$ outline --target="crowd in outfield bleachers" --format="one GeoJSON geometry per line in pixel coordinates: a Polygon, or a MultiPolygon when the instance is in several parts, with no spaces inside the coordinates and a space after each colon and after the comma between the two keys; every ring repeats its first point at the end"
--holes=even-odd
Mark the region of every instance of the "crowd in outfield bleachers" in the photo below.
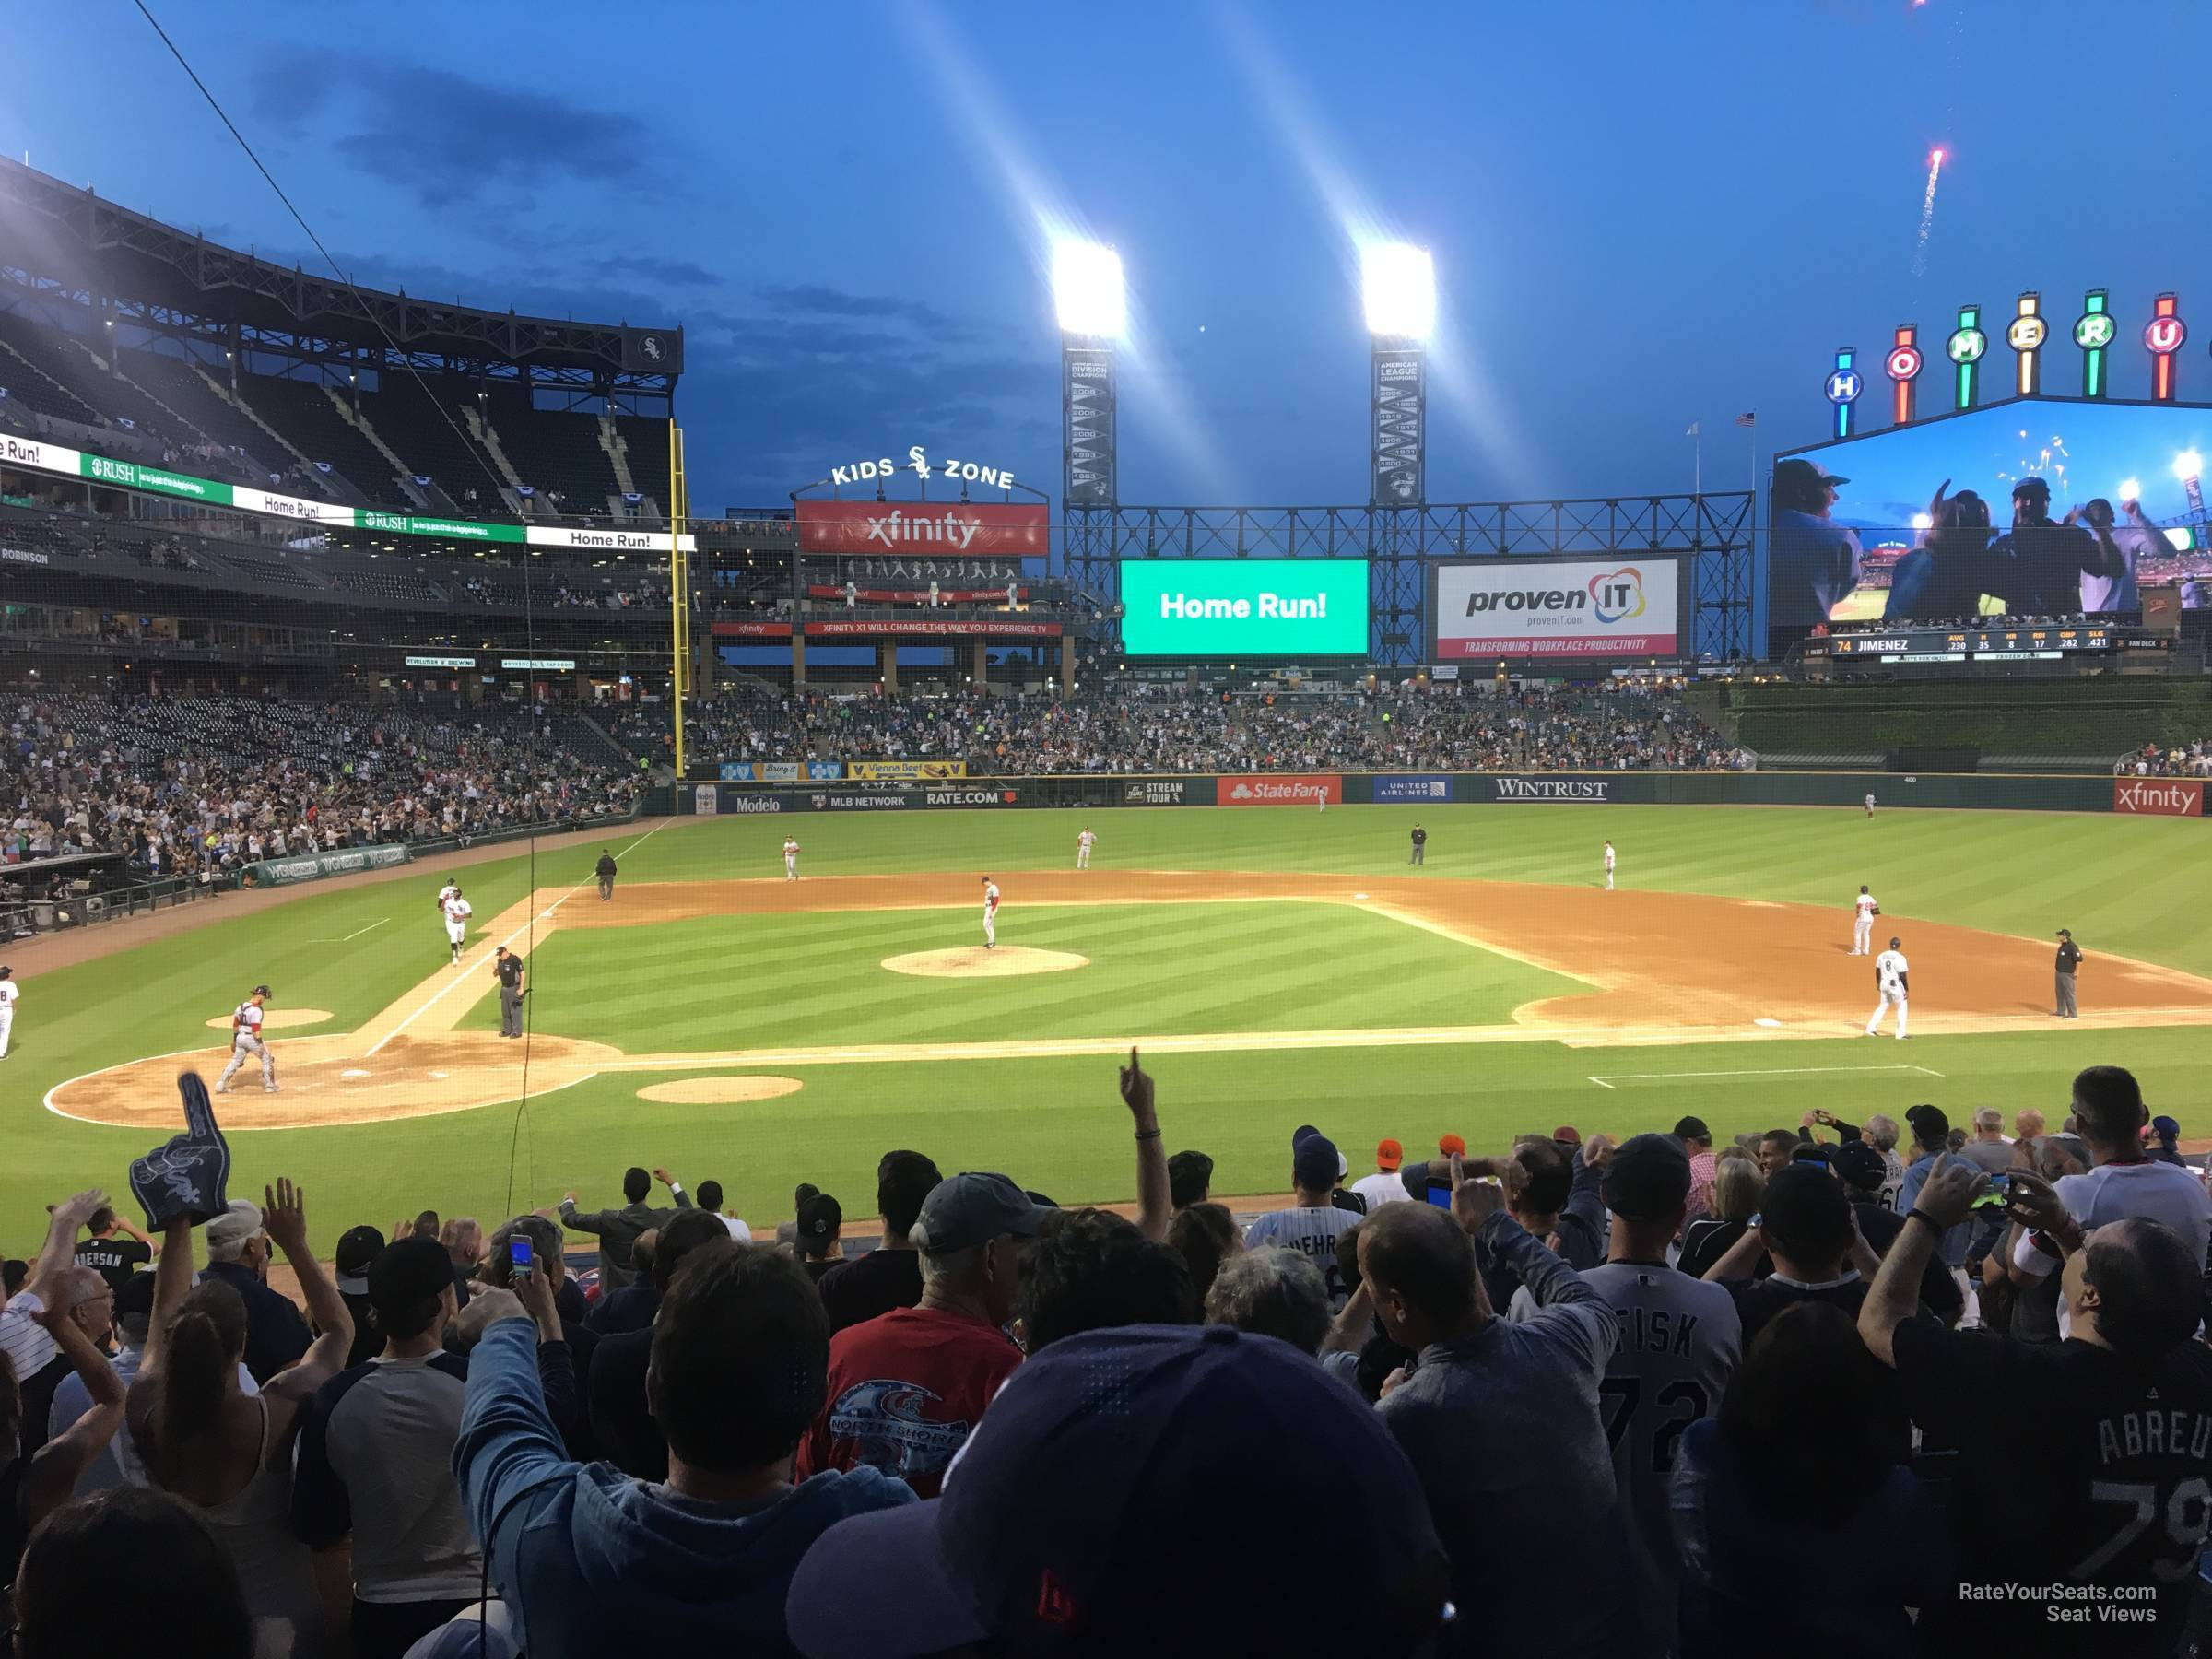
{"type": "Polygon", "coordinates": [[[125,853],[134,870],[213,882],[253,861],[351,846],[452,838],[628,812],[642,784],[635,772],[593,736],[587,747],[566,721],[539,711],[505,711],[416,699],[404,702],[321,702],[241,695],[161,697],[39,692],[1,697],[6,748],[0,755],[0,857],[12,864],[75,852],[125,853]]]}
{"type": "MultiPolygon", "coordinates": [[[[1623,679],[1594,688],[1396,688],[1379,693],[1269,700],[1144,686],[1066,698],[728,691],[687,709],[687,756],[701,764],[813,759],[961,759],[976,774],[1307,771],[1724,770],[1747,766],[1749,758],[1697,717],[1676,693],[1623,679]]],[[[635,752],[658,761],[672,752],[666,707],[640,704],[617,715],[610,729],[635,752]]]]}

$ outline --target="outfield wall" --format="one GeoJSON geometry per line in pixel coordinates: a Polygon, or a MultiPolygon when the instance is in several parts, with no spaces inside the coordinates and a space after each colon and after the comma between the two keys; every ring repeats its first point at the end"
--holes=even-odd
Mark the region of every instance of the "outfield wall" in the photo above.
{"type": "Polygon", "coordinates": [[[1882,806],[1949,809],[2112,812],[2134,816],[2203,817],[2206,784],[2203,780],[2120,778],[2108,774],[2076,775],[1856,772],[1644,772],[1600,773],[1343,773],[1162,776],[968,777],[926,783],[825,782],[798,787],[705,782],[676,785],[674,811],[686,816],[757,816],[824,811],[900,811],[1071,808],[1351,805],[1687,805],[1858,806],[1870,793],[1882,806]]]}

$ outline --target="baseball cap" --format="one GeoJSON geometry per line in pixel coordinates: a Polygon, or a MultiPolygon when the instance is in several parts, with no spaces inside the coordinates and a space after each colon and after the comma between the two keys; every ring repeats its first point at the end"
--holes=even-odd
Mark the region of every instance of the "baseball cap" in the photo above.
{"type": "Polygon", "coordinates": [[[1677,1138],[1710,1141],[1712,1137],[1710,1129],[1705,1121],[1699,1117],[1691,1115],[1680,1118],[1674,1126],[1672,1133],[1677,1138]]]}
{"type": "Polygon", "coordinates": [[[430,1300],[453,1284],[453,1266],[443,1246],[434,1238],[410,1236],[387,1245],[370,1264],[366,1277],[367,1293],[373,1307],[382,1315],[403,1314],[430,1300]]]}
{"type": "Polygon", "coordinates": [[[1466,1152],[1466,1144],[1463,1136],[1456,1134],[1445,1134],[1439,1138],[1438,1150],[1445,1159],[1456,1153],[1464,1158],[1466,1152]]]}
{"type": "Polygon", "coordinates": [[[1553,1131],[1551,1137],[1555,1142],[1579,1146],[1583,1140],[1579,1131],[1571,1125],[1560,1125],[1553,1131]]]}
{"type": "Polygon", "coordinates": [[[827,1238],[841,1225],[842,1218],[841,1206],[834,1196],[817,1193],[798,1207],[797,1225],[799,1238],[810,1241],[819,1241],[827,1238]]]}
{"type": "Polygon", "coordinates": [[[1394,1138],[1384,1138],[1378,1143],[1376,1157],[1378,1170],[1382,1171],[1394,1171],[1400,1169],[1404,1159],[1404,1150],[1401,1143],[1394,1138]]]}
{"type": "Polygon", "coordinates": [[[230,1201],[226,1208],[209,1220],[205,1228],[206,1241],[210,1252],[241,1244],[260,1232],[264,1224],[260,1206],[242,1199],[230,1201]]]}
{"type": "Polygon", "coordinates": [[[153,1271],[134,1272],[115,1295],[113,1312],[118,1319],[133,1317],[150,1318],[155,1302],[156,1275],[153,1271]]]}
{"type": "Polygon", "coordinates": [[[1038,1206],[1006,1176],[993,1172],[962,1172],[937,1183],[924,1202],[916,1226],[916,1241],[920,1248],[935,1254],[977,1247],[1007,1233],[1018,1238],[1035,1238],[1039,1224],[1038,1206]]]}
{"type": "Polygon", "coordinates": [[[1830,487],[1848,484],[1851,480],[1847,477],[1828,473],[1816,463],[1801,458],[1791,458],[1776,462],[1773,470],[1773,482],[1778,485],[1789,482],[1801,484],[1815,481],[1821,485],[1830,487]]]}
{"type": "Polygon", "coordinates": [[[2069,929],[2062,928],[2057,931],[2055,936],[2059,937],[2067,938],[2071,938],[2071,934],[2069,929]]]}
{"type": "Polygon", "coordinates": [[[266,996],[272,994],[270,987],[266,984],[261,984],[254,987],[252,994],[266,996]]]}
{"type": "Polygon", "coordinates": [[[1947,1115],[1939,1108],[1930,1104],[1914,1105],[1905,1114],[1917,1140],[1922,1146],[1938,1146],[1947,1139],[1950,1130],[1947,1115]]]}
{"type": "Polygon", "coordinates": [[[1306,1141],[1320,1135],[1318,1128],[1311,1124],[1301,1124],[1293,1131],[1290,1143],[1294,1152],[1306,1141]]]}
{"type": "Polygon", "coordinates": [[[2011,493],[2015,498],[2024,494],[2040,496],[2047,500],[2051,495],[2051,488],[2047,481],[2039,477],[2030,476],[2018,479],[2012,488],[2011,493]]]}
{"type": "Polygon", "coordinates": [[[1294,1180],[1299,1186],[1309,1191],[1324,1190],[1332,1185],[1339,1176],[1342,1162],[1336,1147],[1325,1136],[1315,1135],[1298,1146],[1294,1154],[1293,1166],[1294,1180]]]}
{"type": "Polygon", "coordinates": [[[1853,1140],[1841,1144],[1830,1158],[1831,1166],[1842,1181],[1851,1187],[1865,1191],[1878,1190],[1888,1177],[1887,1164],[1880,1152],[1865,1140],[1853,1140]]]}
{"type": "Polygon", "coordinates": [[[2177,1139],[2180,1133],[2180,1125],[2177,1120],[2169,1115],[2160,1115],[2151,1118],[2148,1127],[2153,1135],[2164,1140],[2177,1139]]]}
{"type": "Polygon", "coordinates": [[[988,1644],[1008,1653],[1119,1654],[1159,1646],[1160,1609],[1173,1607],[1178,1651],[1258,1652],[1382,1640],[1394,1651],[1421,1647],[1442,1628],[1448,1587],[1441,1547],[1414,1468],[1374,1410],[1287,1343],[1224,1327],[1138,1325],[1088,1332],[1055,1342],[1013,1374],[970,1440],[940,1498],[851,1517],[822,1533],[797,1567],[785,1606],[792,1642],[811,1659],[869,1659],[988,1644]],[[1331,1469],[1330,1576],[1363,1588],[1359,1595],[1314,1594],[1308,1557],[1284,1549],[1266,1529],[1222,1527],[1213,1508],[1187,1500],[1191,1492],[1234,1488],[1259,1512],[1292,1513],[1311,1500],[1310,1470],[1331,1469]]]}
{"type": "Polygon", "coordinates": [[[385,1247],[385,1236],[374,1226],[363,1225],[349,1230],[342,1235],[335,1248],[334,1261],[336,1287],[343,1294],[360,1295],[368,1293],[367,1278],[370,1267],[385,1247]]]}
{"type": "Polygon", "coordinates": [[[1648,1221],[1669,1217],[1685,1204],[1691,1183],[1688,1156],[1678,1140],[1668,1135],[1645,1134],[1631,1137],[1614,1150],[1601,1183],[1601,1195],[1607,1208],[1631,1221],[1648,1221]]]}
{"type": "Polygon", "coordinates": [[[1761,1221],[1771,1232],[1774,1242],[1785,1252],[1817,1257],[1833,1251],[1839,1253],[1848,1247],[1853,1230],[1849,1199],[1841,1183],[1822,1167],[1793,1163],[1776,1171],[1767,1182],[1761,1200],[1761,1221]]]}

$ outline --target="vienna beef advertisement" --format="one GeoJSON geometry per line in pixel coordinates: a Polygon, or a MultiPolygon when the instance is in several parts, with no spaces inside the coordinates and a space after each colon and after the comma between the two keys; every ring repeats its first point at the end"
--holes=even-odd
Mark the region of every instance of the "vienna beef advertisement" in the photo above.
{"type": "Polygon", "coordinates": [[[1688,653],[1686,561],[1665,555],[1632,555],[1602,559],[1534,559],[1508,557],[1438,564],[1430,571],[1431,662],[1443,663],[1476,659],[1598,661],[1673,657],[1688,653]]]}
{"type": "Polygon", "coordinates": [[[1049,508],[1045,502],[948,502],[850,500],[803,499],[795,503],[801,549],[810,553],[959,557],[963,556],[1045,557],[1048,548],[1049,508]]]}

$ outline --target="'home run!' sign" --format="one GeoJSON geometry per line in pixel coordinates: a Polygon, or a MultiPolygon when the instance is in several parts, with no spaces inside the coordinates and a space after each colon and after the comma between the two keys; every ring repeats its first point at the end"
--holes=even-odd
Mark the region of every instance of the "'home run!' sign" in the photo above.
{"type": "Polygon", "coordinates": [[[1430,573],[1431,662],[1497,658],[1606,660],[1677,656],[1691,649],[1684,630],[1686,566],[1671,557],[1634,555],[1602,559],[1539,560],[1505,557],[1437,565],[1430,573]]]}

